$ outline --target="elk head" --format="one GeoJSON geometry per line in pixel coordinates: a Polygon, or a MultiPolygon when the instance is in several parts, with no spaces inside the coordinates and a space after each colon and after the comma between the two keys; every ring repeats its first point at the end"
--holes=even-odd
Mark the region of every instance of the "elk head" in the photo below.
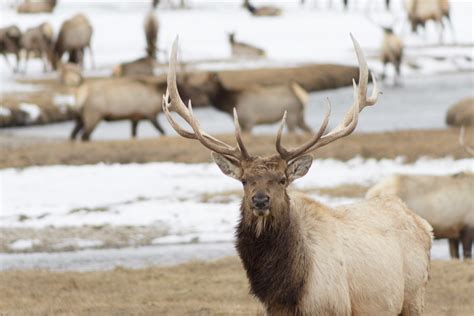
{"type": "Polygon", "coordinates": [[[257,235],[261,232],[267,222],[276,223],[289,212],[289,198],[287,194],[287,186],[308,172],[313,160],[310,153],[320,147],[352,133],[357,125],[359,112],[366,106],[375,104],[380,93],[373,75],[374,90],[371,96],[367,99],[368,71],[367,64],[360,47],[356,40],[351,36],[359,63],[359,81],[357,85],[353,79],[354,93],[354,101],[342,121],[331,131],[325,134],[330,114],[330,104],[328,99],[328,107],[319,131],[304,144],[294,149],[285,149],[281,142],[282,131],[286,120],[286,112],[283,117],[277,134],[276,145],[277,154],[266,157],[256,157],[249,154],[243,142],[237,113],[234,107],[234,118],[236,146],[229,145],[203,131],[199,123],[194,117],[191,102],[186,106],[182,100],[177,89],[176,78],[176,71],[178,39],[174,42],[171,54],[167,81],[168,87],[163,99],[162,107],[167,119],[176,132],[183,137],[198,140],[202,145],[211,150],[213,159],[224,174],[240,181],[243,185],[244,195],[241,208],[243,221],[257,228],[257,235]],[[169,111],[174,111],[191,127],[192,131],[185,130],[174,119],[169,111]]]}

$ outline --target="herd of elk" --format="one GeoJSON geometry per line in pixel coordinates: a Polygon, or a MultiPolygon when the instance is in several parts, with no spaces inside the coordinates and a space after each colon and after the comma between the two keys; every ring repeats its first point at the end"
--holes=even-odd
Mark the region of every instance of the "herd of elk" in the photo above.
{"type": "Polygon", "coordinates": [[[171,126],[183,137],[197,140],[212,152],[213,159],[224,174],[242,182],[244,194],[241,205],[240,219],[236,231],[236,247],[248,277],[252,293],[260,300],[269,315],[422,315],[425,289],[429,276],[430,249],[432,240],[431,227],[426,221],[412,212],[397,198],[378,198],[332,209],[302,194],[288,192],[288,185],[308,172],[313,160],[311,152],[353,132],[357,124],[359,113],[366,107],[376,103],[379,93],[374,80],[374,93],[367,98],[368,68],[359,44],[352,38],[360,67],[358,84],[354,83],[354,101],[342,121],[330,133],[325,133],[330,113],[329,108],[320,128],[309,141],[294,149],[285,149],[281,142],[286,113],[282,119],[276,142],[277,154],[266,157],[250,156],[242,140],[238,112],[234,111],[235,134],[238,146],[231,146],[203,131],[193,114],[191,102],[186,107],[177,90],[176,71],[178,40],[174,43],[170,59],[167,93],[163,98],[163,110],[171,126]],[[183,129],[169,111],[175,111],[193,131],[183,129]]]}

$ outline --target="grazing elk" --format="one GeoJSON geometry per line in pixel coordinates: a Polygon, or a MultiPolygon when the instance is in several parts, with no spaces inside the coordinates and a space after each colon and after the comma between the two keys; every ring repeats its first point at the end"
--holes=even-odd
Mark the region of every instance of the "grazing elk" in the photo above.
{"type": "Polygon", "coordinates": [[[27,29],[23,34],[20,42],[22,47],[25,51],[25,67],[24,71],[26,72],[28,62],[30,55],[42,57],[44,68],[43,66],[44,71],[47,71],[51,57],[53,44],[53,29],[50,23],[46,22],[39,25],[39,26],[27,29]]]}
{"type": "Polygon", "coordinates": [[[391,27],[383,27],[384,35],[381,51],[381,55],[380,57],[383,64],[383,69],[382,80],[384,80],[386,76],[386,67],[388,63],[392,64],[394,66],[396,74],[395,79],[395,84],[397,84],[400,78],[401,74],[401,64],[403,57],[404,46],[400,37],[396,35],[391,27]]]}
{"type": "Polygon", "coordinates": [[[474,210],[473,203],[474,181],[474,174],[470,173],[459,173],[459,174],[444,176],[422,175],[395,175],[383,180],[374,186],[367,192],[366,197],[370,198],[384,196],[397,196],[405,202],[410,209],[426,220],[432,225],[435,238],[447,238],[449,242],[450,254],[452,258],[459,258],[459,241],[461,241],[463,248],[464,258],[472,258],[472,245],[474,237],[474,210]]]}
{"type": "Polygon", "coordinates": [[[445,121],[447,125],[460,127],[465,126],[474,126],[474,97],[467,97],[457,102],[450,107],[447,112],[445,121]]]}
{"type": "Polygon", "coordinates": [[[91,46],[91,41],[93,33],[93,28],[87,17],[83,14],[78,14],[63,22],[54,46],[53,68],[57,69],[59,60],[61,60],[64,53],[68,53],[70,63],[75,63],[83,66],[83,62],[84,52],[86,48],[89,50],[93,66],[94,68],[94,61],[93,52],[91,46]]]}
{"type": "Polygon", "coordinates": [[[231,47],[231,52],[233,57],[257,58],[264,57],[266,52],[262,49],[246,43],[240,42],[235,41],[235,32],[234,34],[233,32],[228,34],[229,43],[231,47]]]}
{"type": "Polygon", "coordinates": [[[251,291],[264,305],[268,315],[419,315],[423,313],[424,294],[429,275],[431,228],[427,222],[412,212],[397,198],[382,198],[334,208],[326,206],[302,194],[288,192],[288,185],[306,174],[314,160],[310,153],[316,149],[352,133],[357,124],[359,112],[366,106],[375,104],[379,93],[375,85],[373,95],[367,99],[368,68],[360,47],[353,37],[355,48],[359,62],[360,72],[358,85],[354,82],[354,102],[342,121],[334,130],[325,135],[330,113],[328,109],[319,131],[307,142],[294,149],[285,149],[281,143],[282,130],[286,116],[284,114],[276,141],[277,154],[266,157],[251,156],[244,146],[238,121],[238,113],[234,111],[235,132],[237,143],[235,148],[204,132],[193,115],[191,103],[187,107],[182,100],[177,89],[176,79],[177,39],[173,45],[168,76],[168,88],[163,100],[163,110],[171,126],[183,137],[197,140],[204,146],[212,151],[212,157],[223,173],[242,182],[244,193],[241,205],[240,220],[236,229],[236,247],[250,282],[251,291]],[[174,111],[191,127],[192,131],[185,130],[175,120],[169,111],[174,111]]]}
{"type": "Polygon", "coordinates": [[[280,16],[282,12],[280,8],[272,6],[266,6],[256,7],[252,4],[251,4],[249,0],[245,0],[243,6],[254,16],[280,16]]]}
{"type": "Polygon", "coordinates": [[[408,19],[410,23],[412,32],[416,32],[420,28],[425,28],[428,21],[432,21],[438,25],[439,31],[439,41],[442,42],[443,38],[443,33],[444,27],[443,18],[446,18],[451,28],[452,34],[454,38],[454,32],[450,17],[450,11],[449,4],[448,0],[410,0],[408,4],[408,19]]]}
{"type": "Polygon", "coordinates": [[[124,120],[130,120],[132,124],[132,136],[136,138],[138,123],[142,120],[148,120],[161,134],[165,133],[157,120],[157,116],[161,110],[161,96],[164,90],[164,85],[156,87],[155,85],[140,81],[124,78],[118,78],[101,81],[91,82],[82,85],[76,92],[77,110],[76,124],[71,134],[71,140],[75,139],[79,132],[82,130],[82,140],[89,140],[91,134],[101,120],[109,121],[124,120]]]}
{"type": "Polygon", "coordinates": [[[287,127],[290,132],[294,131],[298,128],[306,132],[311,132],[311,128],[306,123],[304,119],[304,111],[309,99],[309,95],[298,83],[294,82],[287,84],[268,86],[255,86],[247,87],[237,90],[229,89],[224,86],[221,81],[218,74],[214,73],[203,74],[206,79],[201,80],[198,87],[187,78],[184,78],[181,83],[188,89],[197,90],[207,96],[211,104],[219,110],[227,113],[233,116],[233,108],[235,107],[240,119],[240,125],[244,133],[250,133],[252,129],[255,125],[276,123],[279,122],[284,112],[288,113],[287,127]]]}
{"type": "Polygon", "coordinates": [[[114,67],[113,72],[113,76],[126,76],[145,75],[152,76],[154,73],[154,69],[157,64],[156,60],[157,46],[157,41],[159,29],[159,25],[158,21],[151,11],[145,18],[144,26],[144,30],[146,42],[146,56],[129,62],[122,63],[114,67]]]}
{"type": "Polygon", "coordinates": [[[26,1],[19,4],[17,8],[17,12],[20,13],[51,13],[54,9],[57,3],[57,0],[37,0],[33,1],[29,0],[26,0],[26,1]]]}
{"type": "Polygon", "coordinates": [[[19,70],[22,32],[16,25],[11,25],[6,27],[0,28],[0,52],[4,57],[8,65],[11,66],[8,59],[7,54],[14,54],[16,58],[16,65],[14,69],[15,73],[19,70]]]}

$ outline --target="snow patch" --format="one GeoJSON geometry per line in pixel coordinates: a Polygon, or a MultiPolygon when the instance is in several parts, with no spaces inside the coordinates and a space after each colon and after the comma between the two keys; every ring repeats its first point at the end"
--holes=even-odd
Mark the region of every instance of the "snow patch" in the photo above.
{"type": "Polygon", "coordinates": [[[1,106],[0,107],[0,116],[8,117],[11,116],[11,110],[8,108],[1,106]]]}
{"type": "Polygon", "coordinates": [[[22,112],[26,113],[28,117],[27,119],[29,123],[31,123],[37,121],[40,116],[41,112],[41,110],[38,105],[29,103],[22,102],[24,103],[20,103],[19,108],[22,112]]]}
{"type": "Polygon", "coordinates": [[[20,251],[30,249],[39,244],[41,242],[37,239],[19,239],[9,245],[9,248],[12,250],[20,251]]]}

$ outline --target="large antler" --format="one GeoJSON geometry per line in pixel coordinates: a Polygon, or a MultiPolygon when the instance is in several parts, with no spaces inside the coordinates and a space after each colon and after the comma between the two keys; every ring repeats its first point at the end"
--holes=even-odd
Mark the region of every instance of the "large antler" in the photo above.
{"type": "Polygon", "coordinates": [[[163,97],[162,106],[167,119],[170,124],[179,135],[186,138],[199,140],[205,147],[215,152],[240,161],[240,160],[249,158],[249,155],[243,143],[241,136],[241,131],[236,110],[234,109],[234,119],[236,140],[238,145],[234,147],[227,144],[217,139],[203,131],[198,122],[194,117],[190,99],[187,107],[180,97],[177,87],[176,78],[177,48],[178,50],[178,38],[177,36],[173,44],[169,65],[169,69],[167,79],[167,89],[166,93],[163,97]],[[186,131],[175,121],[170,112],[170,109],[175,112],[192,128],[193,132],[186,131]]]}
{"type": "Polygon", "coordinates": [[[319,130],[308,142],[294,149],[290,150],[285,149],[281,143],[281,135],[286,119],[286,112],[283,117],[278,131],[276,143],[276,148],[281,157],[287,161],[292,160],[302,155],[306,154],[335,140],[348,135],[352,133],[357,125],[359,112],[366,106],[374,105],[377,101],[379,94],[381,94],[378,89],[375,77],[372,72],[373,90],[371,97],[367,98],[368,72],[368,66],[362,51],[358,43],[351,33],[351,37],[355,49],[359,65],[359,85],[357,85],[353,79],[354,93],[354,102],[339,125],[330,132],[323,136],[329,120],[330,112],[330,104],[328,99],[328,108],[325,114],[323,121],[319,130]]]}

